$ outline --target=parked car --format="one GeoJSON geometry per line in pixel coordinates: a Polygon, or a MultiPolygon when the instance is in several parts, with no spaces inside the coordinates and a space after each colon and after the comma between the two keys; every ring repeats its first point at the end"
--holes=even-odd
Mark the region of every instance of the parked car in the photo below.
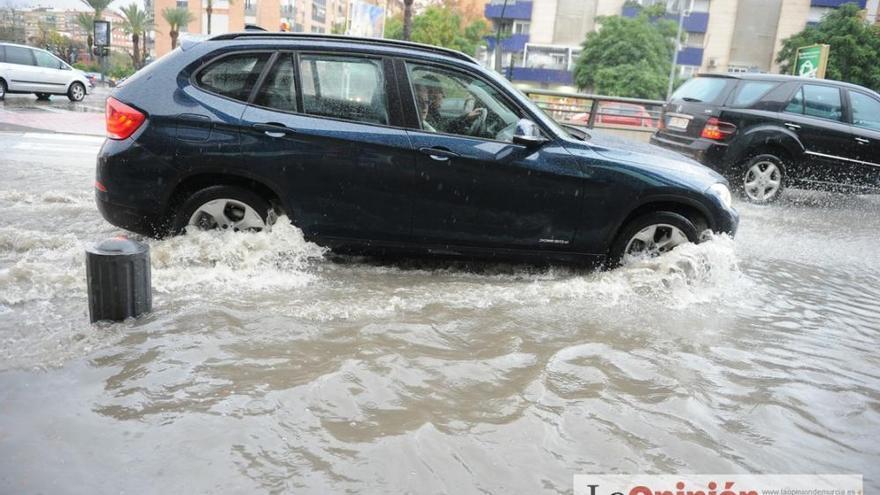
{"type": "Polygon", "coordinates": [[[182,47],[133,75],[107,99],[107,138],[98,155],[95,193],[99,210],[110,223],[151,237],[179,233],[185,229],[263,230],[278,215],[287,215],[309,240],[346,252],[413,252],[449,255],[616,262],[626,255],[663,252],[685,242],[699,242],[708,231],[735,233],[738,221],[725,180],[712,170],[672,153],[645,154],[561,127],[504,79],[457,51],[398,41],[303,34],[250,32],[219,35],[204,41],[183,41],[182,47]]]}
{"type": "Polygon", "coordinates": [[[0,43],[0,99],[4,98],[7,93],[34,93],[39,99],[47,99],[52,95],[67,95],[71,101],[81,101],[88,92],[89,82],[82,72],[75,69],[51,53],[41,49],[9,43],[0,43]]]}
{"type": "Polygon", "coordinates": [[[778,199],[785,187],[868,192],[880,190],[880,95],[864,87],[841,82],[780,75],[741,74],[737,75],[702,75],[687,82],[674,93],[664,108],[660,128],[652,138],[652,143],[685,153],[725,175],[750,201],[767,204],[778,199]]]}
{"type": "MultiPolygon", "coordinates": [[[[599,105],[596,117],[595,124],[606,124],[641,127],[654,127],[655,123],[651,115],[643,105],[623,102],[602,101],[599,105]]],[[[573,114],[570,120],[574,125],[588,125],[589,122],[590,112],[573,114]]]]}

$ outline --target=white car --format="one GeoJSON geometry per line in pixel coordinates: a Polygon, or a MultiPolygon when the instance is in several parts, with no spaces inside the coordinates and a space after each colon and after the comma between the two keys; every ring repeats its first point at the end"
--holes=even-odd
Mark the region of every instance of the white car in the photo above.
{"type": "Polygon", "coordinates": [[[84,74],[80,71],[75,69],[51,53],[41,49],[21,45],[6,43],[0,43],[0,101],[4,98],[7,93],[35,93],[39,99],[48,99],[52,94],[65,95],[72,101],[81,101],[87,93],[88,81],[84,74]]]}

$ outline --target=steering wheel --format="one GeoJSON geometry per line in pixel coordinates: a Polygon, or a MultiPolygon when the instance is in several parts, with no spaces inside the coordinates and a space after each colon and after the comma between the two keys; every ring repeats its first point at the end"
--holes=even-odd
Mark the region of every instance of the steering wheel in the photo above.
{"type": "Polygon", "coordinates": [[[488,112],[485,108],[475,109],[480,113],[473,121],[469,126],[467,130],[467,134],[471,136],[480,136],[486,133],[486,124],[488,112]]]}

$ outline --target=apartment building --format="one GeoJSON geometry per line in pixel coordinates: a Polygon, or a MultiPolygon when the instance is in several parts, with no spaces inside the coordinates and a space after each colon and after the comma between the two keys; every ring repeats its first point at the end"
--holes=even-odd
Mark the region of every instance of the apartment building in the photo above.
{"type": "Polygon", "coordinates": [[[879,0],[559,0],[493,0],[485,7],[485,16],[503,32],[500,50],[495,50],[495,36],[487,37],[488,49],[483,62],[493,66],[496,55],[501,57],[505,75],[518,86],[551,88],[566,91],[573,90],[573,70],[586,34],[599,28],[598,17],[610,15],[637,16],[641,8],[660,3],[665,5],[668,18],[676,22],[681,18],[684,40],[676,58],[680,76],[687,77],[699,72],[779,72],[775,57],[784,39],[800,31],[809,24],[819,22],[827,12],[844,4],[855,1],[869,16],[877,14],[879,0]]]}

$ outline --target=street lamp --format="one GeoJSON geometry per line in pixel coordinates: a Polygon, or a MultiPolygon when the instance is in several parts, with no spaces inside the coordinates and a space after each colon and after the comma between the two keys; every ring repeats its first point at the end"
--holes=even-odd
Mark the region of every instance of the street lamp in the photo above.
{"type": "Polygon", "coordinates": [[[681,47],[681,39],[683,28],[683,22],[685,15],[685,9],[681,2],[679,2],[679,13],[677,33],[676,35],[669,78],[668,87],[666,97],[667,101],[670,97],[674,86],[675,74],[677,63],[677,57],[681,47]]]}
{"type": "Polygon", "coordinates": [[[501,59],[502,55],[501,48],[501,34],[505,12],[508,4],[508,0],[504,0],[502,8],[501,14],[498,20],[498,26],[496,31],[495,42],[495,71],[500,74],[502,71],[502,64],[501,59]]]}

